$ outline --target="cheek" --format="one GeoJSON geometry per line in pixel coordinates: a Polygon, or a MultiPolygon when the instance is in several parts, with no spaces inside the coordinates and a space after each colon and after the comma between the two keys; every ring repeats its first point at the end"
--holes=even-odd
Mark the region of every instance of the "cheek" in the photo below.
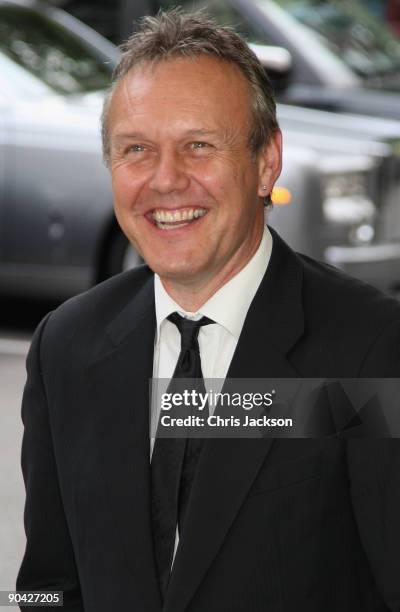
{"type": "Polygon", "coordinates": [[[129,205],[133,205],[136,197],[140,190],[140,181],[133,176],[131,172],[124,168],[121,168],[112,173],[112,189],[115,201],[120,206],[125,207],[129,205]]]}
{"type": "Polygon", "coordinates": [[[238,202],[247,194],[257,188],[258,181],[255,175],[254,168],[249,166],[244,163],[240,164],[234,163],[229,164],[225,163],[213,168],[214,172],[210,172],[203,175],[202,179],[203,185],[207,187],[220,201],[222,205],[226,205],[230,202],[238,202]]]}
{"type": "Polygon", "coordinates": [[[215,157],[211,159],[198,160],[198,164],[194,165],[190,168],[190,174],[195,181],[200,184],[211,193],[215,194],[228,192],[232,187],[236,180],[235,176],[236,172],[235,164],[228,163],[226,159],[219,159],[215,157]]]}

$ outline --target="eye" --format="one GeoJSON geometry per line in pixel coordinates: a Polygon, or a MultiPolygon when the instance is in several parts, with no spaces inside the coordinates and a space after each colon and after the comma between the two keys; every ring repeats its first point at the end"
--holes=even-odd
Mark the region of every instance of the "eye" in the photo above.
{"type": "Polygon", "coordinates": [[[141,152],[145,151],[145,149],[144,145],[138,144],[133,144],[135,145],[131,145],[128,150],[130,152],[141,152]]]}
{"type": "Polygon", "coordinates": [[[192,150],[196,150],[203,149],[209,147],[208,143],[200,141],[196,141],[191,143],[190,142],[190,147],[192,150]]]}

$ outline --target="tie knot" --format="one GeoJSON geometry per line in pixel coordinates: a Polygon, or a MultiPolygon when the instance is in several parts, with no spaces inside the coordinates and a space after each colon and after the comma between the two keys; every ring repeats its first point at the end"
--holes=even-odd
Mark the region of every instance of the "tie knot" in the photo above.
{"type": "Polygon", "coordinates": [[[197,340],[200,328],[204,325],[212,324],[214,321],[204,316],[200,319],[196,321],[185,318],[180,315],[176,312],[174,312],[166,318],[176,325],[181,335],[181,348],[193,349],[197,348],[197,340]]]}

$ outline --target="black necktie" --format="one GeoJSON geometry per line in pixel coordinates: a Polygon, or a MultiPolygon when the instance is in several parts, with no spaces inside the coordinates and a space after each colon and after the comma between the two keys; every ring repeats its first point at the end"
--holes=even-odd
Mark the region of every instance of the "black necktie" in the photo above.
{"type": "MultiPolygon", "coordinates": [[[[190,492],[202,446],[203,440],[198,438],[162,438],[156,437],[151,463],[152,495],[152,512],[154,544],[162,594],[165,595],[168,584],[174,549],[177,522],[181,532],[190,492]]],[[[198,338],[200,327],[214,322],[206,317],[196,321],[183,318],[177,313],[173,313],[167,318],[176,325],[181,335],[181,350],[174,373],[168,388],[170,393],[175,378],[199,379],[195,390],[201,391],[205,390],[201,366],[198,338]]]]}

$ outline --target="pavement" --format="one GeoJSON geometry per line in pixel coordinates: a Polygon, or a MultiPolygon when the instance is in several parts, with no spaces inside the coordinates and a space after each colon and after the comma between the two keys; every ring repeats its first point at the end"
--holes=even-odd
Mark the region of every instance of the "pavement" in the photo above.
{"type": "MultiPolygon", "coordinates": [[[[0,591],[15,590],[16,577],[23,557],[26,541],[23,523],[25,492],[20,463],[23,428],[21,417],[21,400],[26,377],[25,362],[33,330],[46,312],[52,309],[50,305],[39,302],[23,300],[7,300],[1,297],[0,304],[0,438],[0,591]]],[[[15,606],[6,606],[10,612],[19,612],[19,608],[15,606]]]]}
{"type": "MultiPolygon", "coordinates": [[[[20,407],[25,376],[25,358],[29,345],[28,339],[19,339],[1,336],[0,341],[0,590],[14,590],[16,577],[25,547],[25,535],[23,527],[24,488],[20,465],[20,456],[23,427],[20,415],[20,407]]],[[[18,610],[18,607],[8,607],[8,609],[18,610]]]]}

